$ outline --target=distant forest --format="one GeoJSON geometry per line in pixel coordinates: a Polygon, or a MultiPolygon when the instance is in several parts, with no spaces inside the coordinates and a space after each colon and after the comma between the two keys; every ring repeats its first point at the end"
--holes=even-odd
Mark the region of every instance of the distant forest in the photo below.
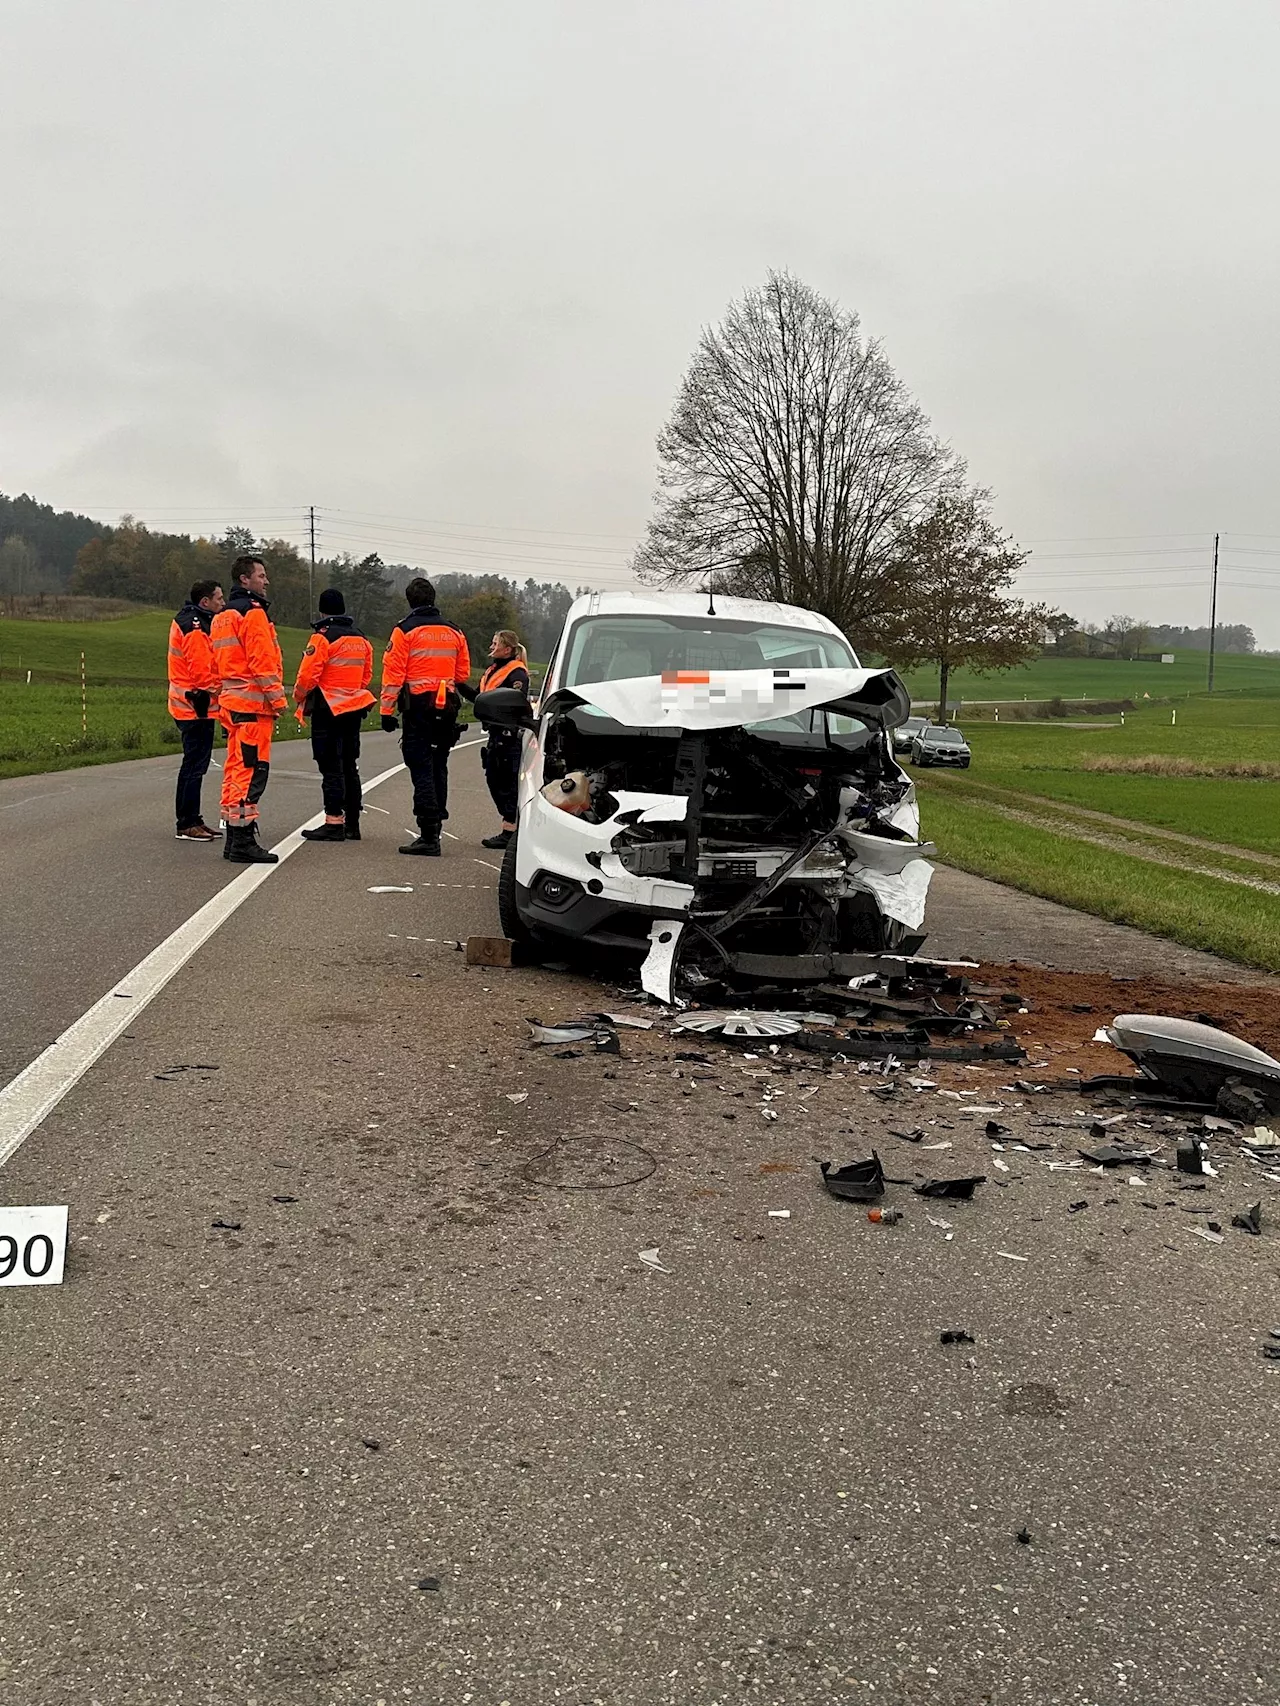
{"type": "MultiPolygon", "coordinates": [[[[231,561],[244,551],[258,551],[268,565],[274,617],[283,625],[306,626],[312,619],[309,560],[289,541],[256,538],[248,528],[231,528],[222,537],[208,538],[154,531],[127,516],[112,526],[69,511],[59,512],[27,495],[10,498],[0,493],[0,596],[31,598],[67,592],[177,609],[197,578],[225,578],[231,561]]],[[[314,592],[334,585],[343,591],[349,610],[373,637],[382,639],[406,609],[401,595],[409,580],[422,573],[435,584],[442,613],[465,631],[476,664],[484,657],[494,630],[508,627],[520,633],[532,659],[545,662],[574,596],[567,586],[526,579],[523,583],[496,575],[433,574],[430,567],[386,563],[375,553],[358,560],[348,554],[317,560],[314,592]]]]}

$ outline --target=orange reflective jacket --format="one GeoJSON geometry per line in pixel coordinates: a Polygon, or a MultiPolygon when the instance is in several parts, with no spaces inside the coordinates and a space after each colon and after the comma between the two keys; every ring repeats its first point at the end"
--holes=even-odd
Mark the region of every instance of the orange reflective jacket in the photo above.
{"type": "Polygon", "coordinates": [[[434,606],[419,607],[393,629],[383,662],[381,709],[383,715],[395,715],[403,692],[413,696],[433,694],[436,709],[446,710],[452,692],[456,697],[456,683],[468,680],[471,667],[467,642],[462,632],[445,622],[434,606]]]}
{"type": "Polygon", "coordinates": [[[501,663],[495,662],[487,667],[482,675],[478,692],[489,692],[509,682],[515,688],[527,693],[530,683],[527,667],[518,656],[501,663]],[[518,673],[522,676],[523,680],[511,679],[518,673]]]}
{"type": "Polygon", "coordinates": [[[217,714],[220,682],[209,635],[213,616],[197,604],[188,601],[173,619],[169,634],[168,657],[168,707],[170,715],[178,721],[195,720],[198,714],[187,694],[203,692],[210,696],[208,715],[217,714]]]}
{"type": "Polygon", "coordinates": [[[348,616],[337,616],[318,625],[301,661],[293,691],[299,724],[306,718],[308,696],[318,690],[335,716],[361,710],[376,702],[368,687],[372,677],[372,646],[348,616]]]}
{"type": "Polygon", "coordinates": [[[238,712],[264,717],[278,716],[288,705],[282,682],[282,655],[266,603],[239,585],[232,591],[227,607],[214,618],[211,633],[213,651],[221,682],[220,705],[223,712],[238,712]]]}

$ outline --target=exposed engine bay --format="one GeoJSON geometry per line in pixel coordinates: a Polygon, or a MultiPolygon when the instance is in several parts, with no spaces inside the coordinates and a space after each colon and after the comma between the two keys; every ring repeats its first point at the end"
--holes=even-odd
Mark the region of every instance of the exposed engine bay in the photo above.
{"type": "Polygon", "coordinates": [[[549,806],[615,832],[586,859],[602,872],[663,879],[692,888],[684,914],[690,929],[680,953],[685,970],[705,953],[722,962],[726,953],[823,955],[897,947],[920,924],[930,869],[923,861],[912,783],[894,760],[885,727],[813,707],[766,723],[705,728],[625,726],[593,704],[565,704],[544,725],[542,798],[549,806]]]}

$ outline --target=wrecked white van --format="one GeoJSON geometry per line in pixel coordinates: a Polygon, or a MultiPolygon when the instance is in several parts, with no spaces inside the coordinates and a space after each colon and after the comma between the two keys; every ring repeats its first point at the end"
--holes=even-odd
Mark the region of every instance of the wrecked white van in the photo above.
{"type": "Polygon", "coordinates": [[[843,958],[905,947],[922,924],[933,847],[921,844],[914,785],[892,756],[891,730],[910,715],[909,695],[894,671],[863,669],[844,636],[825,617],[796,607],[702,594],[591,594],[574,602],[550,663],[540,704],[532,715],[518,695],[502,688],[476,698],[481,722],[525,729],[517,833],[506,849],[499,888],[501,924],[508,937],[526,942],[567,938],[646,955],[646,986],[669,999],[673,966],[763,978],[838,975],[843,958]]]}

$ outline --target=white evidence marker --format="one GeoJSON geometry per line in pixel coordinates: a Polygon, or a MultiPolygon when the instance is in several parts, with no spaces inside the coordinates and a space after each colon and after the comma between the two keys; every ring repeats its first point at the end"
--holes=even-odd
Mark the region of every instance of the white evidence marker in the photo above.
{"type": "Polygon", "coordinates": [[[0,1207],[0,1286],[49,1285],[63,1283],[68,1221],[68,1206],[45,1205],[32,1207],[0,1207]]]}

